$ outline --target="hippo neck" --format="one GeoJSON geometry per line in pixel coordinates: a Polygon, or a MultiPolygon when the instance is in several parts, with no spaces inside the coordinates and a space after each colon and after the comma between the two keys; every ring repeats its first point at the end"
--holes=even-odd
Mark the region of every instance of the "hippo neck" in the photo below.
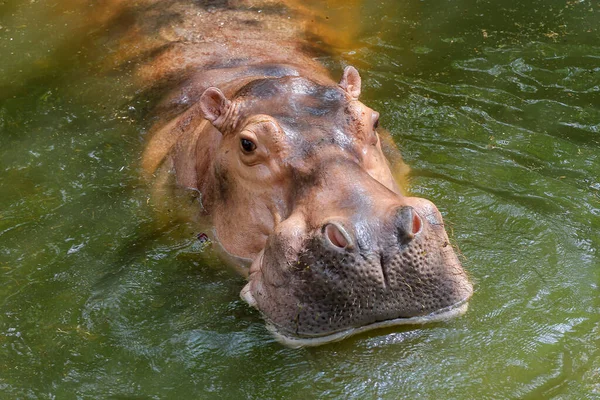
{"type": "Polygon", "coordinates": [[[154,115],[163,118],[172,118],[194,104],[206,88],[212,86],[222,89],[244,79],[300,75],[309,77],[318,83],[330,83],[327,70],[316,58],[329,52],[315,40],[308,40],[303,21],[292,9],[297,1],[284,1],[274,9],[271,1],[259,0],[233,2],[226,7],[212,8],[209,1],[198,1],[162,2],[158,0],[142,0],[153,5],[154,12],[140,14],[135,26],[137,30],[156,30],[156,25],[163,27],[147,46],[154,50],[148,53],[156,55],[137,72],[141,82],[155,95],[159,93],[162,99],[154,110],[154,115]],[[162,19],[161,15],[179,16],[179,21],[175,18],[162,19]],[[271,10],[267,14],[257,11],[262,7],[271,10]]]}

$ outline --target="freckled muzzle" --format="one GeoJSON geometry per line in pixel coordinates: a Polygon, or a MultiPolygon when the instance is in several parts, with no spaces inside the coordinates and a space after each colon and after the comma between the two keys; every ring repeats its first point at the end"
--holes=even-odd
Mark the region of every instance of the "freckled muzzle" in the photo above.
{"type": "Polygon", "coordinates": [[[369,225],[366,233],[348,227],[348,223],[327,223],[319,230],[307,235],[298,251],[287,246],[289,242],[298,242],[298,238],[290,238],[282,228],[271,236],[261,257],[257,259],[248,284],[242,292],[242,297],[261,312],[272,330],[281,341],[291,345],[315,345],[341,339],[351,334],[376,327],[412,323],[421,323],[448,318],[466,311],[466,303],[472,293],[472,287],[453,250],[450,245],[438,211],[432,203],[418,199],[419,210],[410,206],[399,207],[382,223],[369,225]]]}

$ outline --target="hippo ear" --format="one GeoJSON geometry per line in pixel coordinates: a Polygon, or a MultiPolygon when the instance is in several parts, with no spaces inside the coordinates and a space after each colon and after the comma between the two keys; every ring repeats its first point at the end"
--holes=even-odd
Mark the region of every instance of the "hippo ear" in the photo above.
{"type": "Polygon", "coordinates": [[[218,128],[223,124],[223,120],[227,114],[227,112],[231,105],[231,101],[227,99],[223,93],[217,87],[210,87],[204,91],[200,98],[200,108],[204,116],[204,118],[211,122],[214,126],[218,128]]]}
{"type": "Polygon", "coordinates": [[[355,68],[351,66],[347,66],[344,70],[343,75],[339,83],[340,88],[341,87],[355,99],[359,98],[361,91],[361,80],[360,76],[358,72],[355,68]]]}

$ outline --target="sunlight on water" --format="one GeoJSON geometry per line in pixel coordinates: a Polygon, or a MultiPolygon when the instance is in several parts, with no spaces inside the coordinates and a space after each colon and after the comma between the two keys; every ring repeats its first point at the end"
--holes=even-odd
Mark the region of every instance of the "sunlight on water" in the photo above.
{"type": "Polygon", "coordinates": [[[600,396],[600,119],[600,6],[590,1],[475,2],[290,2],[292,14],[321,52],[319,59],[338,77],[344,64],[357,65],[363,77],[364,102],[381,112],[382,125],[390,130],[412,168],[411,193],[434,200],[446,219],[448,230],[477,288],[466,315],[450,322],[415,328],[384,329],[318,348],[293,350],[281,347],[267,332],[261,318],[238,297],[245,281],[196,239],[202,228],[171,215],[158,217],[139,164],[149,122],[145,118],[155,98],[137,85],[133,75],[145,46],[135,47],[136,36],[124,35],[132,17],[119,1],[106,2],[103,7],[67,0],[52,3],[16,1],[0,3],[0,391],[2,398],[387,398],[595,398],[600,396]]]}

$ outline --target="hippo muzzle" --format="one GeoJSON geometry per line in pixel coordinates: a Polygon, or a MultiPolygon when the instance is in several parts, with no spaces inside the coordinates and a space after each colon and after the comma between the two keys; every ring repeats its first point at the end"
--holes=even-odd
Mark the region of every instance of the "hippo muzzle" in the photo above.
{"type": "MultiPolygon", "coordinates": [[[[438,209],[428,200],[401,196],[381,191],[365,201],[364,196],[355,205],[344,195],[345,212],[318,218],[323,223],[315,223],[305,208],[315,209],[315,199],[298,208],[288,219],[282,221],[268,240],[266,247],[251,267],[249,282],[242,291],[242,298],[261,311],[270,329],[281,342],[291,346],[309,346],[339,340],[356,333],[379,327],[407,324],[417,324],[448,319],[465,312],[473,289],[449,241],[438,209]]],[[[316,201],[318,210],[326,210],[327,206],[316,201]]]]}

